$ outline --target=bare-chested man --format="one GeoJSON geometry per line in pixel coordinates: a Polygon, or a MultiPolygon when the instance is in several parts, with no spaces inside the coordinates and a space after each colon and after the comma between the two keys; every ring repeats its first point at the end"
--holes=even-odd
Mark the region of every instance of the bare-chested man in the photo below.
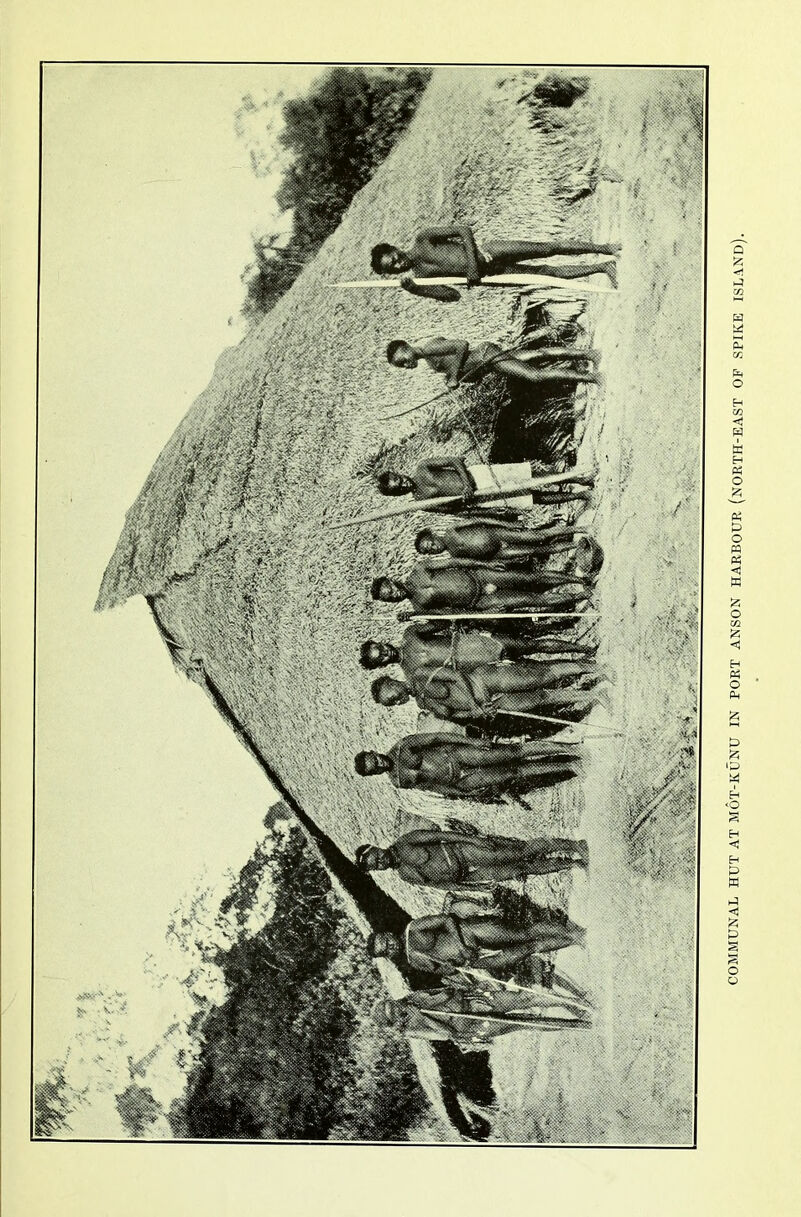
{"type": "Polygon", "coordinates": [[[577,1030],[592,1027],[593,1009],[588,999],[572,992],[548,988],[539,984],[527,984],[526,988],[496,989],[473,987],[444,987],[428,990],[416,990],[400,999],[385,999],[379,1015],[380,1020],[411,1038],[438,1041],[448,1040],[459,1044],[485,1044],[502,1035],[521,1030],[577,1030]]]}
{"type": "Polygon", "coordinates": [[[470,740],[446,733],[428,733],[405,736],[385,754],[369,750],[358,753],[355,758],[355,771],[364,778],[385,773],[398,789],[415,789],[443,795],[449,798],[472,798],[493,800],[505,793],[525,793],[534,789],[552,786],[578,775],[581,767],[580,751],[575,744],[553,740],[524,743],[494,743],[482,740],[470,740]]]}
{"type": "Polygon", "coordinates": [[[555,609],[571,612],[588,598],[589,590],[587,583],[573,572],[515,569],[506,569],[501,563],[483,563],[456,559],[444,565],[435,560],[417,562],[403,581],[384,576],[376,578],[371,585],[371,596],[375,600],[387,603],[400,603],[408,598],[416,612],[425,613],[474,611],[479,612],[509,612],[517,610],[555,609]]]}
{"type": "Polygon", "coordinates": [[[443,375],[448,388],[478,383],[493,372],[513,380],[538,384],[555,381],[565,383],[597,382],[599,378],[595,371],[573,368],[540,367],[544,363],[561,362],[598,364],[601,352],[564,345],[539,346],[507,352],[494,342],[483,342],[471,348],[467,341],[437,337],[411,343],[396,338],[387,347],[387,360],[395,367],[410,370],[417,368],[421,358],[435,371],[443,375]]]}
{"type": "Polygon", "coordinates": [[[447,976],[461,967],[476,967],[494,974],[506,973],[532,954],[544,954],[584,942],[585,929],[569,922],[564,925],[549,921],[519,926],[509,925],[499,914],[480,912],[471,900],[451,901],[449,912],[414,919],[409,922],[402,938],[394,933],[382,932],[372,934],[368,940],[368,951],[375,958],[395,959],[416,970],[447,976]]]}
{"type": "Polygon", "coordinates": [[[596,576],[603,563],[603,552],[599,544],[585,532],[570,525],[543,526],[538,528],[525,528],[516,524],[490,519],[475,518],[457,522],[440,534],[428,528],[420,530],[415,538],[415,547],[418,553],[429,557],[447,553],[453,558],[480,561],[498,560],[505,563],[544,562],[555,555],[566,554],[574,560],[581,571],[596,576]]]}
{"type": "Polygon", "coordinates": [[[420,284],[415,279],[456,276],[467,278],[468,286],[479,284],[485,275],[517,271],[546,274],[569,279],[603,271],[616,286],[616,265],[613,257],[620,252],[620,245],[594,243],[588,240],[556,239],[549,241],[505,240],[483,240],[479,246],[469,225],[456,223],[428,226],[420,230],[408,250],[382,242],[372,248],[371,265],[374,272],[385,275],[400,275],[401,286],[412,294],[445,302],[457,300],[461,297],[454,287],[420,284]],[[532,259],[589,254],[608,255],[606,262],[543,263],[530,264],[532,259]]]}
{"type": "MultiPolygon", "coordinates": [[[[525,461],[506,464],[468,464],[463,458],[451,456],[427,460],[420,463],[411,475],[388,469],[377,476],[376,485],[382,495],[394,497],[408,494],[420,501],[449,496],[462,497],[464,507],[469,507],[478,490],[507,490],[519,487],[542,473],[531,462],[525,461]]],[[[595,479],[590,475],[576,473],[568,482],[532,488],[530,494],[510,496],[508,503],[523,508],[532,504],[557,506],[589,500],[595,479]]],[[[461,509],[462,504],[450,504],[445,507],[431,509],[451,514],[461,509]]]]}
{"type": "Polygon", "coordinates": [[[587,661],[569,660],[522,660],[510,663],[479,664],[469,673],[458,672],[446,666],[418,668],[408,685],[386,674],[376,679],[371,686],[373,698],[379,704],[389,707],[405,704],[413,696],[422,709],[443,719],[460,723],[491,723],[495,715],[559,715],[563,712],[587,712],[598,703],[598,695],[591,690],[600,681],[607,678],[604,670],[587,661]]]}
{"type": "Polygon", "coordinates": [[[419,989],[395,1000],[387,997],[376,1013],[377,1020],[414,1039],[444,1039],[463,1044],[485,1044],[513,1031],[573,1031],[593,1025],[593,1006],[586,994],[556,974],[548,985],[539,981],[527,981],[525,987],[517,985],[506,987],[503,981],[466,981],[457,974],[446,979],[441,988],[419,989]]]}
{"type": "Polygon", "coordinates": [[[524,880],[527,876],[554,873],[574,866],[586,867],[588,862],[587,841],[558,838],[538,838],[526,840],[483,834],[470,824],[459,823],[459,827],[420,829],[406,833],[385,849],[372,844],[360,845],[355,854],[357,865],[366,872],[393,870],[406,882],[416,886],[450,889],[455,887],[486,888],[509,880],[524,880]]]}
{"type": "MultiPolygon", "coordinates": [[[[560,637],[553,632],[560,628],[559,620],[534,621],[530,624],[535,628],[525,634],[497,628],[491,631],[462,629],[458,623],[414,622],[405,629],[399,647],[388,641],[366,640],[360,647],[360,665],[367,670],[374,670],[398,663],[409,681],[419,669],[446,666],[456,671],[468,673],[478,665],[539,655],[592,656],[597,649],[596,645],[560,637]]],[[[572,623],[570,618],[564,617],[562,627],[568,630],[572,623]]]]}

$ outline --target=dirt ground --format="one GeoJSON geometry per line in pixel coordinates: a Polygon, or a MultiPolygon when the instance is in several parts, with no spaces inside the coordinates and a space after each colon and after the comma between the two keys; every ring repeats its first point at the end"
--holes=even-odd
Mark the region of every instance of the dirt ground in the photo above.
{"type": "MultiPolygon", "coordinates": [[[[531,897],[568,904],[573,918],[588,927],[588,951],[561,952],[560,968],[590,983],[600,1009],[596,1028],[586,1033],[512,1036],[491,1049],[499,1105],[492,1116],[493,1140],[686,1145],[692,1138],[694,1077],[695,794],[698,636],[703,184],[702,72],[591,72],[587,92],[568,109],[548,108],[548,130],[530,96],[538,74],[517,70],[436,71],[410,129],[292,289],[247,340],[219,360],[214,378],[161,455],[133,509],[101,588],[100,608],[137,593],[151,594],[194,679],[212,678],[257,746],[320,826],[349,854],[363,840],[387,841],[417,813],[438,805],[353,774],[352,755],[362,747],[386,748],[417,725],[411,708],[387,712],[370,702],[367,677],[355,661],[361,639],[399,635],[394,615],[371,603],[366,590],[375,573],[402,572],[409,564],[416,517],[357,531],[331,531],[329,524],[376,507],[368,472],[389,463],[408,470],[423,456],[470,452],[474,443],[451,408],[381,420],[423,399],[430,382],[390,369],[381,355],[389,337],[442,333],[504,342],[519,334],[524,305],[516,293],[481,288],[448,308],[386,291],[333,294],[332,281],[363,277],[370,242],[409,234],[424,222],[458,216],[472,220],[481,235],[587,235],[623,242],[619,293],[590,296],[585,320],[592,345],[602,351],[605,385],[589,394],[578,466],[598,466],[596,503],[589,518],[607,555],[598,586],[600,656],[616,673],[611,707],[593,714],[623,732],[616,740],[591,741],[585,779],[492,809],[461,802],[450,811],[507,835],[587,835],[592,862],[589,878],[529,881],[531,897]]],[[[442,898],[387,877],[386,889],[414,915],[439,910],[442,898]]],[[[415,1131],[420,1138],[453,1139],[454,1131],[435,1123],[415,1131]]]]}
{"type": "Polygon", "coordinates": [[[644,81],[637,73],[607,73],[595,75],[586,103],[598,130],[603,164],[622,178],[622,183],[602,182],[575,225],[622,243],[619,296],[594,298],[586,316],[593,344],[603,352],[604,389],[590,394],[579,466],[600,468],[594,528],[607,556],[599,584],[600,656],[617,674],[612,712],[598,717],[624,731],[619,740],[595,742],[583,789],[582,833],[590,840],[591,875],[574,881],[568,902],[572,917],[588,926],[587,960],[559,960],[578,976],[583,965],[599,1004],[598,1029],[586,1035],[544,1037],[537,1047],[525,1037],[513,1037],[492,1050],[493,1067],[503,1099],[493,1134],[501,1139],[686,1145],[693,1137],[696,805],[702,294],[702,129],[697,83],[666,74],[644,81]]]}

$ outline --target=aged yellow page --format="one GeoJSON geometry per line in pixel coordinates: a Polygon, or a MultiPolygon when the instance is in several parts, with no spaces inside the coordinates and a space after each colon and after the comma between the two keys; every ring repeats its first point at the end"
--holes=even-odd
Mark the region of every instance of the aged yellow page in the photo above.
{"type": "Polygon", "coordinates": [[[591,1212],[792,1214],[798,1210],[794,950],[798,832],[791,787],[795,568],[785,503],[799,431],[791,400],[795,273],[793,10],[717,4],[653,12],[579,3],[560,13],[448,4],[387,9],[60,8],[43,3],[7,8],[4,93],[3,394],[3,1140],[6,1213],[275,1212],[470,1212],[529,1201],[591,1212]]]}

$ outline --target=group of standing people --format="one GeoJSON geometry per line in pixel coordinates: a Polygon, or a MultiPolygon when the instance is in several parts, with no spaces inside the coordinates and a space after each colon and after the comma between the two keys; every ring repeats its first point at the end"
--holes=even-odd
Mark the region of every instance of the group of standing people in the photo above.
{"type": "MultiPolygon", "coordinates": [[[[425,528],[416,534],[417,561],[403,577],[377,576],[371,587],[372,598],[383,603],[411,602],[414,617],[397,646],[386,640],[367,639],[360,648],[360,663],[370,671],[399,665],[400,674],[384,672],[373,680],[371,690],[375,702],[390,709],[414,699],[421,710],[452,728],[403,737],[388,753],[364,751],[356,755],[356,771],[363,777],[385,773],[397,788],[412,788],[451,797],[496,798],[505,792],[524,792],[574,777],[581,759],[575,743],[552,738],[585,718],[598,701],[610,674],[595,661],[596,644],[583,640],[574,623],[584,620],[604,557],[593,537],[571,525],[526,527],[519,521],[472,513],[440,532],[425,528]],[[472,738],[453,733],[453,726],[473,729],[472,738]]],[[[460,458],[424,462],[409,478],[390,470],[378,479],[383,493],[411,493],[423,501],[461,490],[468,508],[477,488],[474,470],[460,458]]],[[[592,480],[584,478],[573,490],[540,491],[540,499],[585,499],[592,480]]],[[[508,466],[489,466],[497,480],[510,487],[508,466]]]]}
{"type": "MultiPolygon", "coordinates": [[[[362,777],[386,775],[396,788],[487,802],[568,781],[581,772],[582,752],[576,728],[605,696],[611,674],[599,664],[585,624],[604,557],[601,548],[588,531],[564,520],[534,527],[520,514],[520,504],[584,509],[593,493],[593,476],[568,474],[539,486],[529,461],[501,464],[447,457],[423,461],[411,474],[387,468],[377,479],[377,491],[438,514],[437,526],[421,527],[415,539],[416,560],[404,574],[378,574],[369,590],[374,602],[405,606],[398,620],[409,622],[398,641],[370,638],[361,643],[359,661],[371,673],[372,699],[389,710],[413,702],[434,726],[402,737],[387,753],[367,749],[355,755],[355,771],[362,777]]],[[[588,996],[542,958],[584,940],[584,929],[544,909],[511,919],[491,894],[499,884],[589,865],[586,841],[542,836],[524,841],[484,834],[466,822],[448,820],[445,826],[408,832],[386,847],[366,843],[358,848],[355,861],[366,872],[393,870],[405,882],[447,891],[442,913],[410,920],[403,936],[376,932],[367,942],[371,955],[432,976],[432,987],[384,1004],[383,1018],[411,1035],[476,1043],[522,1025],[543,1028],[589,1026],[592,1011],[588,996]],[[541,965],[534,981],[521,986],[512,979],[516,967],[534,957],[541,965]]],[[[372,269],[397,276],[403,289],[447,302],[459,296],[449,285],[419,283],[420,278],[460,276],[468,287],[501,270],[526,269],[570,279],[601,271],[616,285],[616,246],[579,242],[488,241],[479,247],[469,226],[456,224],[423,229],[407,252],[383,243],[373,249],[372,269]],[[564,255],[603,255],[606,261],[530,266],[530,259],[564,255]]],[[[543,327],[534,334],[538,346],[506,350],[489,341],[471,349],[467,342],[443,338],[390,342],[386,357],[395,368],[412,369],[425,360],[453,391],[493,373],[527,382],[595,383],[599,353],[567,344],[576,327],[543,327]]]]}

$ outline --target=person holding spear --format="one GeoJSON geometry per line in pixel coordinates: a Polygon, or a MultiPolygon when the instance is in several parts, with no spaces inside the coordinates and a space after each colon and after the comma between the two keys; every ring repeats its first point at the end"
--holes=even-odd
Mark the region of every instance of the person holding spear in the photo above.
{"type": "Polygon", "coordinates": [[[460,723],[491,726],[496,714],[527,717],[588,713],[598,702],[598,696],[591,687],[607,677],[604,671],[584,662],[523,660],[513,663],[478,664],[469,675],[445,667],[433,667],[417,670],[410,685],[386,675],[376,678],[371,687],[373,699],[379,704],[388,707],[403,705],[413,696],[420,708],[444,720],[460,723]]]}
{"type": "Polygon", "coordinates": [[[427,733],[405,736],[385,754],[369,750],[358,753],[354,762],[356,773],[364,778],[385,773],[398,789],[414,789],[442,795],[449,798],[468,798],[494,802],[503,793],[525,793],[534,789],[552,786],[576,776],[580,769],[580,754],[574,743],[555,741],[528,743],[497,743],[481,740],[470,740],[446,733],[427,733]]]}
{"type": "Polygon", "coordinates": [[[407,251],[382,241],[371,250],[371,269],[379,275],[400,275],[400,286],[411,294],[444,302],[460,300],[459,292],[452,287],[417,283],[417,279],[445,277],[465,277],[468,287],[479,285],[486,276],[516,271],[553,276],[562,279],[574,279],[601,272],[606,274],[614,287],[617,282],[615,257],[622,247],[617,244],[599,244],[586,240],[557,239],[548,241],[506,240],[486,240],[479,248],[471,227],[463,222],[428,226],[420,230],[407,251]],[[607,255],[607,260],[597,263],[589,262],[530,264],[532,259],[589,254],[607,255]]]}
{"type": "Polygon", "coordinates": [[[520,490],[520,494],[509,497],[519,498],[521,506],[535,504],[558,506],[582,500],[586,503],[594,486],[594,476],[572,472],[553,476],[552,480],[538,484],[531,482],[538,474],[531,461],[502,464],[469,464],[461,457],[449,456],[422,461],[410,476],[391,469],[378,474],[376,487],[383,496],[392,497],[409,495],[420,504],[421,509],[452,513],[478,505],[484,493],[497,489],[499,493],[520,490]],[[439,507],[427,505],[427,501],[448,496],[461,499],[460,503],[439,507]]]}
{"type": "MultiPolygon", "coordinates": [[[[471,480],[456,490],[452,481],[450,492],[432,497],[422,497],[422,487],[418,491],[421,497],[387,507],[379,511],[327,523],[328,529],[335,530],[353,527],[422,510],[457,513],[480,504],[483,513],[487,504],[499,501],[520,500],[523,506],[536,502],[559,504],[577,499],[588,499],[594,480],[591,474],[579,474],[574,471],[548,474],[536,474],[532,463],[527,461],[510,466],[482,464],[464,468],[471,480]],[[582,488],[565,496],[558,488],[565,484],[582,488]]],[[[394,497],[406,495],[415,491],[415,480],[389,469],[376,480],[381,493],[394,497]]],[[[461,458],[447,458],[451,466],[461,458]]]]}
{"type": "MultiPolygon", "coordinates": [[[[551,636],[540,637],[521,631],[519,638],[508,631],[499,631],[500,637],[475,630],[462,630],[458,623],[448,623],[452,632],[442,633],[442,626],[436,622],[418,622],[408,627],[400,650],[388,642],[367,641],[361,648],[362,666],[369,670],[395,663],[401,663],[409,688],[414,688],[420,672],[454,671],[469,674],[481,664],[529,656],[591,659],[598,646],[551,636]],[[418,630],[427,631],[432,627],[439,632],[418,642],[416,636],[418,630]],[[406,637],[412,632],[412,642],[406,637]]],[[[541,739],[555,735],[570,727],[577,727],[589,714],[595,703],[582,698],[581,706],[560,704],[559,717],[528,713],[523,715],[496,711],[489,718],[464,721],[464,728],[472,728],[495,739],[541,739]]],[[[445,718],[442,705],[422,710],[437,719],[445,718]]],[[[553,629],[553,623],[536,621],[531,623],[541,629],[553,629]]],[[[418,725],[418,731],[426,731],[426,727],[418,725]]],[[[430,729],[436,731],[436,724],[431,724],[430,729]]],[[[425,697],[419,704],[425,707],[425,697]]],[[[407,686],[397,682],[404,690],[407,686]]]]}
{"type": "Polygon", "coordinates": [[[592,1026],[593,1008],[588,999],[558,986],[558,982],[552,987],[537,983],[522,985],[486,974],[486,980],[479,970],[475,970],[480,978],[465,987],[453,985],[454,977],[447,977],[445,986],[436,989],[416,990],[399,999],[386,998],[376,1015],[379,1021],[413,1039],[446,1040],[463,1044],[487,1043],[501,1035],[524,1030],[565,1030],[586,1029],[592,1026]]]}
{"type": "Polygon", "coordinates": [[[538,384],[546,382],[579,383],[598,383],[599,377],[596,371],[575,368],[565,369],[530,365],[555,361],[597,365],[601,358],[598,351],[566,346],[543,346],[532,349],[505,351],[495,343],[485,341],[472,349],[466,341],[436,337],[412,344],[404,340],[392,340],[387,347],[387,360],[395,367],[411,370],[417,368],[422,358],[433,370],[443,375],[448,388],[455,389],[462,385],[478,383],[491,373],[496,372],[512,380],[538,384]]]}
{"type": "MultiPolygon", "coordinates": [[[[531,625],[549,633],[539,638],[534,630],[524,633],[497,628],[491,631],[460,629],[457,623],[415,622],[409,625],[403,633],[399,647],[388,641],[366,640],[360,647],[360,665],[368,671],[399,664],[408,680],[412,680],[416,672],[424,668],[447,666],[453,670],[468,673],[481,664],[518,659],[539,654],[593,656],[597,649],[597,645],[552,636],[555,625],[554,621],[539,622],[535,620],[531,625]]],[[[565,628],[571,625],[570,618],[564,618],[565,628]]]]}

